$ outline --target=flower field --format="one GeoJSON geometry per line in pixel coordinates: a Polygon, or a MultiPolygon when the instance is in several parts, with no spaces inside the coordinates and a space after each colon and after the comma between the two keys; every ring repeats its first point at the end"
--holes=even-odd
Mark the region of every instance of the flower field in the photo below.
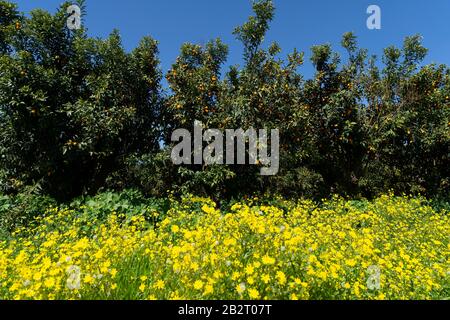
{"type": "Polygon", "coordinates": [[[448,212],[435,212],[424,200],[387,196],[383,196],[373,201],[348,201],[337,198],[318,204],[311,201],[292,202],[277,200],[270,204],[254,199],[235,204],[220,211],[212,200],[192,197],[178,201],[172,200],[169,211],[161,215],[155,211],[147,211],[138,216],[112,212],[104,217],[93,218],[88,208],[81,206],[77,209],[51,209],[33,223],[32,227],[20,229],[13,233],[11,238],[0,243],[0,299],[445,299],[450,297],[450,224],[448,212]]]}

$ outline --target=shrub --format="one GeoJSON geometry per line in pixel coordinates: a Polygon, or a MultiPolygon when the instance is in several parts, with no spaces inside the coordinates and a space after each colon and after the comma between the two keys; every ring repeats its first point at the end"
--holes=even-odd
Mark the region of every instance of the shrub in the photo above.
{"type": "Polygon", "coordinates": [[[0,196],[0,236],[5,237],[18,228],[27,226],[37,217],[44,214],[50,207],[55,207],[57,204],[55,200],[49,196],[43,195],[38,185],[34,187],[27,187],[23,192],[13,196],[0,196]]]}

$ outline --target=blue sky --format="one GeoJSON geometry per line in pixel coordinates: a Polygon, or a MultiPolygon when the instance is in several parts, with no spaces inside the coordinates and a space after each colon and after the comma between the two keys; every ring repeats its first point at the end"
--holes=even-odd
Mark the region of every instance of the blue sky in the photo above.
{"type": "MultiPolygon", "coordinates": [[[[370,53],[380,55],[384,47],[401,44],[405,36],[420,33],[424,38],[424,45],[430,49],[426,63],[432,62],[450,64],[450,0],[341,0],[275,0],[276,15],[266,39],[266,44],[276,40],[282,46],[284,56],[297,47],[309,57],[310,47],[317,44],[329,43],[339,50],[339,43],[343,33],[349,31],[355,32],[362,47],[369,49],[370,53]],[[382,30],[368,30],[366,26],[367,15],[366,10],[371,3],[380,6],[382,11],[382,30]]],[[[219,36],[230,48],[228,64],[242,64],[242,47],[232,34],[233,28],[246,21],[247,17],[252,14],[250,0],[134,0],[121,1],[101,0],[87,0],[87,15],[84,23],[90,35],[104,38],[115,28],[119,29],[126,49],[131,50],[136,46],[142,36],[150,35],[159,41],[160,55],[162,69],[166,72],[177,56],[182,43],[189,42],[202,44],[219,36]]],[[[34,8],[43,8],[53,12],[64,1],[58,0],[32,1],[25,0],[14,1],[19,4],[20,10],[27,13],[34,8]]],[[[313,70],[309,59],[301,70],[309,78],[313,70]]]]}

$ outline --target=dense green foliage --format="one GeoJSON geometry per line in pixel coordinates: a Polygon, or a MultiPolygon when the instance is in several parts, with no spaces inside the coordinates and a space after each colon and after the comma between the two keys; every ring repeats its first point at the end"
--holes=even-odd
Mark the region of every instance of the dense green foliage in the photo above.
{"type": "Polygon", "coordinates": [[[444,65],[421,65],[427,52],[418,36],[407,37],[402,48],[387,47],[380,63],[357,45],[356,37],[349,32],[343,36],[342,45],[348,52],[348,57],[341,57],[328,45],[313,46],[311,59],[317,71],[312,79],[304,79],[300,72],[304,54],[296,50],[285,59],[280,58],[280,47],[275,43],[264,47],[263,39],[275,14],[273,1],[261,0],[253,4],[255,15],[233,32],[244,45],[245,64],[241,67],[234,66],[224,72],[228,49],[218,38],[205,45],[185,44],[166,77],[171,90],[162,90],[156,40],[144,38],[138,47],[130,53],[124,52],[118,31],[105,40],[89,38],[84,29],[72,31],[66,27],[66,3],[53,15],[41,10],[33,11],[29,17],[20,14],[14,4],[1,0],[0,8],[0,191],[6,194],[22,192],[28,186],[39,185],[43,193],[62,199],[91,194],[103,189],[137,189],[147,195],[162,196],[168,191],[197,193],[223,199],[256,193],[272,193],[290,196],[322,197],[334,193],[351,196],[371,197],[389,190],[399,193],[419,193],[430,196],[441,195],[445,198],[449,193],[450,93],[450,68],[444,65]],[[207,128],[279,128],[281,133],[280,173],[272,177],[261,177],[257,166],[174,166],[170,160],[171,133],[176,128],[191,128],[196,120],[202,121],[207,128]]]}
{"type": "MultiPolygon", "coordinates": [[[[138,48],[129,54],[124,52],[118,32],[113,32],[107,40],[88,39],[84,30],[73,32],[66,28],[65,4],[54,16],[40,10],[33,11],[29,19],[21,17],[17,23],[16,30],[1,46],[6,48],[6,54],[2,54],[0,83],[1,129],[0,143],[2,168],[5,172],[2,178],[3,191],[10,191],[28,184],[39,183],[48,193],[63,198],[97,190],[104,185],[106,178],[112,173],[122,168],[127,157],[133,153],[142,154],[153,152],[159,147],[156,118],[159,112],[159,75],[156,42],[149,38],[143,39],[138,48]]],[[[0,2],[1,10],[15,10],[7,2],[0,2]]]]}

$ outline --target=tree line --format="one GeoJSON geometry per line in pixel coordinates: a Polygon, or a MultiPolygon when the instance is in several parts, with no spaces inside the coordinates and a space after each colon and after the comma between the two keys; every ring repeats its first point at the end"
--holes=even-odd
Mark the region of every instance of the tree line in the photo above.
{"type": "Polygon", "coordinates": [[[450,92],[450,70],[447,65],[422,65],[427,53],[418,35],[406,38],[401,48],[387,47],[380,61],[358,46],[356,35],[344,33],[341,43],[347,54],[341,57],[329,44],[311,47],[311,62],[316,70],[311,79],[301,75],[304,53],[296,50],[282,59],[279,44],[262,45],[276,10],[271,0],[260,0],[253,3],[254,15],[233,31],[243,45],[244,65],[225,68],[229,48],[218,38],[203,45],[185,43],[167,75],[162,73],[158,56],[158,42],[146,36],[132,52],[124,51],[118,30],[105,39],[89,38],[85,29],[71,30],[66,25],[68,3],[63,4],[53,15],[43,10],[33,10],[29,16],[24,16],[12,2],[0,0],[0,193],[16,194],[28,186],[39,185],[43,192],[58,199],[69,199],[84,194],[94,194],[100,190],[138,189],[150,196],[164,196],[168,191],[212,196],[219,199],[266,193],[295,197],[325,197],[331,194],[370,197],[387,192],[421,194],[429,196],[449,195],[450,92]],[[259,128],[280,130],[280,170],[276,176],[260,176],[260,166],[225,165],[174,165],[171,160],[171,133],[178,128],[192,129],[195,121],[200,121],[208,128],[259,128]],[[162,87],[163,76],[167,80],[168,88],[162,87]]]}

